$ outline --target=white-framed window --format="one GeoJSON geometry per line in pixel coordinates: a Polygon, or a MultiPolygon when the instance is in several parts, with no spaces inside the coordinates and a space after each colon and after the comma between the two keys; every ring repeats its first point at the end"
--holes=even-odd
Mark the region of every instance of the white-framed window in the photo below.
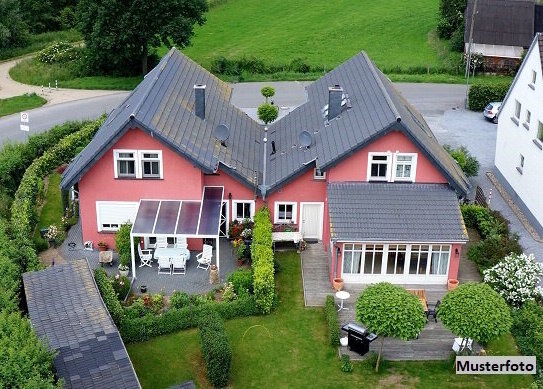
{"type": "Polygon", "coordinates": [[[121,225],[128,222],[134,223],[138,208],[138,202],[108,201],[96,201],[97,229],[100,232],[113,232],[118,231],[121,225]]]}
{"type": "Polygon", "coordinates": [[[519,163],[516,169],[517,169],[518,172],[522,174],[523,172],[525,158],[524,157],[521,153],[519,159],[519,163]]]}
{"type": "Polygon", "coordinates": [[[415,180],[417,157],[417,153],[401,154],[395,154],[394,163],[394,181],[409,181],[414,182],[415,180]]]}
{"type": "Polygon", "coordinates": [[[387,153],[369,153],[368,174],[368,181],[389,181],[391,160],[391,155],[387,153]]]}
{"type": "Polygon", "coordinates": [[[232,218],[235,220],[241,221],[244,219],[253,219],[254,214],[255,210],[255,200],[232,200],[232,218]]]}
{"type": "Polygon", "coordinates": [[[521,111],[522,107],[521,103],[517,100],[515,100],[515,117],[520,120],[521,111]]]}
{"type": "Polygon", "coordinates": [[[531,120],[531,113],[528,109],[527,111],[526,109],[525,122],[524,124],[528,126],[528,128],[531,120]]]}
{"type": "Polygon", "coordinates": [[[162,151],[160,150],[141,150],[139,151],[141,170],[141,178],[162,178],[163,174],[162,151]]]}
{"type": "Polygon", "coordinates": [[[297,219],[297,202],[275,202],[274,209],[274,223],[296,223],[297,219]]]}
{"type": "Polygon", "coordinates": [[[388,247],[387,261],[386,274],[404,274],[406,256],[407,246],[403,245],[389,244],[388,247]]]}
{"type": "Polygon", "coordinates": [[[115,178],[137,178],[137,152],[134,150],[114,150],[114,174],[115,178]]]}
{"type": "Polygon", "coordinates": [[[326,178],[326,172],[324,172],[317,168],[314,168],[314,179],[317,180],[325,180],[326,178]]]}
{"type": "Polygon", "coordinates": [[[411,249],[409,267],[409,274],[416,275],[422,275],[426,274],[427,268],[430,249],[429,245],[411,245],[411,249]]]}
{"type": "Polygon", "coordinates": [[[534,70],[532,70],[531,77],[531,84],[535,86],[536,81],[537,77],[537,72],[534,70]]]}
{"type": "Polygon", "coordinates": [[[451,248],[451,245],[432,245],[431,260],[430,259],[429,274],[432,275],[446,275],[448,271],[451,248]]]}
{"type": "Polygon", "coordinates": [[[538,121],[538,128],[537,139],[541,142],[543,142],[543,123],[540,121],[538,121]]]}

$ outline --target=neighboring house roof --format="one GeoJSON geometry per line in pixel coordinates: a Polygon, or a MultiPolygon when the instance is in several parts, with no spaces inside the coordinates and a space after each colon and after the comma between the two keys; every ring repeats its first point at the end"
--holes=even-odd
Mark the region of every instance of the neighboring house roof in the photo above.
{"type": "Polygon", "coordinates": [[[78,182],[81,178],[128,129],[138,127],[148,132],[154,137],[165,143],[177,152],[200,167],[204,172],[211,173],[217,170],[219,162],[223,164],[222,168],[230,172],[249,185],[254,184],[254,170],[259,170],[260,159],[260,143],[263,137],[262,127],[230,103],[231,89],[226,83],[220,80],[177,50],[173,48],[136,88],[109,116],[90,143],[70,165],[63,175],[61,186],[66,188],[78,182]],[[206,85],[205,98],[205,121],[194,114],[194,87],[197,83],[206,85]],[[224,148],[214,137],[214,131],[218,124],[226,124],[230,130],[230,135],[224,148]]]}
{"type": "Polygon", "coordinates": [[[49,346],[58,353],[54,361],[57,372],[65,381],[65,388],[141,388],[140,384],[121,338],[99,294],[86,260],[76,260],[66,264],[58,265],[39,271],[22,274],[30,319],[39,337],[47,339],[49,346]]]}
{"type": "MultiPolygon", "coordinates": [[[[472,41],[476,43],[491,45],[514,46],[528,47],[534,36],[535,5],[533,0],[477,0],[477,11],[474,18],[472,41]]],[[[464,19],[465,23],[464,42],[468,43],[469,39],[474,2],[476,0],[468,0],[464,19]]]]}
{"type": "Polygon", "coordinates": [[[331,239],[335,241],[400,242],[460,242],[468,240],[456,195],[446,184],[416,184],[348,182],[344,183],[332,183],[327,185],[331,232],[331,239]]]}
{"type": "MultiPolygon", "coordinates": [[[[525,58],[527,58],[535,53],[535,55],[539,56],[542,68],[542,75],[543,73],[543,33],[537,33],[535,37],[533,38],[532,43],[528,50],[527,50],[525,58]]],[[[509,98],[513,91],[517,81],[523,72],[527,61],[523,61],[515,76],[507,93],[503,100],[502,105],[502,110],[509,98]]],[[[538,77],[535,83],[542,84],[543,82],[542,77],[538,77]]]]}
{"type": "Polygon", "coordinates": [[[463,196],[468,192],[469,182],[458,165],[448,154],[439,143],[423,118],[399,93],[390,82],[376,67],[363,51],[308,86],[308,101],[275,123],[270,127],[268,139],[275,142],[277,152],[273,155],[268,154],[269,167],[266,182],[270,190],[276,189],[299,173],[314,167],[325,170],[349,156],[386,133],[393,130],[402,131],[436,166],[446,177],[452,186],[463,196]],[[322,111],[329,99],[328,87],[339,84],[348,98],[348,107],[337,117],[328,122],[323,116],[322,111]],[[299,133],[304,130],[310,132],[315,139],[309,149],[299,147],[299,133]]]}
{"type": "Polygon", "coordinates": [[[299,174],[314,166],[325,170],[391,130],[403,131],[435,165],[462,196],[467,193],[469,186],[467,179],[456,163],[442,148],[424,120],[398,93],[387,78],[377,68],[363,51],[308,86],[308,101],[269,127],[266,178],[263,184],[263,128],[229,102],[231,88],[176,50],[172,49],[122,104],[110,114],[107,120],[90,143],[65,171],[61,184],[64,189],[76,183],[128,128],[139,126],[167,144],[202,168],[204,172],[215,172],[219,166],[249,186],[254,186],[256,176],[263,195],[279,188],[299,174]],[[322,111],[328,103],[328,88],[337,84],[343,87],[348,102],[340,116],[328,121],[322,111]],[[194,84],[206,84],[206,119],[202,120],[194,114],[194,84]],[[225,148],[215,139],[213,130],[220,123],[230,127],[230,135],[225,148]],[[313,145],[308,149],[299,147],[299,135],[304,129],[313,135],[313,145]],[[278,151],[270,156],[272,140],[278,151]]]}

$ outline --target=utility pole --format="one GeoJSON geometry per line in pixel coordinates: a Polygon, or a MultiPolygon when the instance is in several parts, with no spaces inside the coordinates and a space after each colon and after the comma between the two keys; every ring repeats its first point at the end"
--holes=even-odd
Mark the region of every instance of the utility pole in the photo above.
{"type": "Polygon", "coordinates": [[[477,4],[478,0],[474,0],[474,4],[471,19],[469,38],[468,45],[468,51],[467,55],[465,75],[466,79],[466,91],[465,108],[468,109],[469,87],[469,79],[471,60],[472,51],[473,35],[473,30],[475,18],[477,11],[477,4]]]}

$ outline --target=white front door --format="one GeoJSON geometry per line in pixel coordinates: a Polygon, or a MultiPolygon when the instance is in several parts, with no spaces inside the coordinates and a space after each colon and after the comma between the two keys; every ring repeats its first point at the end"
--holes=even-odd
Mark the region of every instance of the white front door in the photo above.
{"type": "Polygon", "coordinates": [[[321,240],[322,238],[323,213],[324,209],[324,203],[305,203],[301,202],[301,217],[300,230],[304,238],[315,239],[321,240]]]}

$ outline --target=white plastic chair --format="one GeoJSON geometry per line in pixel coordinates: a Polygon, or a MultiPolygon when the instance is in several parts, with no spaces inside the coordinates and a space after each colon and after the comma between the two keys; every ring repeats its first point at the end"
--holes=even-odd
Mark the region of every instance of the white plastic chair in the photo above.
{"type": "Polygon", "coordinates": [[[455,353],[460,353],[466,350],[467,349],[471,352],[472,352],[472,348],[473,340],[469,337],[463,344],[464,338],[458,337],[459,338],[455,338],[452,348],[455,353]]]}
{"type": "Polygon", "coordinates": [[[180,248],[187,249],[188,247],[188,245],[186,237],[177,237],[174,246],[174,248],[180,248]]]}
{"type": "Polygon", "coordinates": [[[161,257],[162,258],[158,258],[158,274],[170,274],[171,276],[171,269],[170,262],[169,258],[165,258],[161,257]]]}
{"type": "Polygon", "coordinates": [[[172,270],[172,274],[186,274],[186,262],[184,258],[182,257],[173,257],[172,259],[171,257],[172,270]]]}
{"type": "Polygon", "coordinates": [[[198,264],[197,268],[202,268],[200,269],[208,270],[211,264],[212,254],[212,246],[203,244],[203,251],[196,256],[196,257],[198,264]]]}
{"type": "Polygon", "coordinates": [[[138,252],[140,259],[140,263],[139,267],[147,266],[152,267],[152,259],[153,255],[152,250],[148,249],[143,250],[139,244],[138,245],[138,252]]]}
{"type": "Polygon", "coordinates": [[[155,248],[166,248],[168,247],[167,238],[168,237],[157,237],[156,240],[155,248]]]}

